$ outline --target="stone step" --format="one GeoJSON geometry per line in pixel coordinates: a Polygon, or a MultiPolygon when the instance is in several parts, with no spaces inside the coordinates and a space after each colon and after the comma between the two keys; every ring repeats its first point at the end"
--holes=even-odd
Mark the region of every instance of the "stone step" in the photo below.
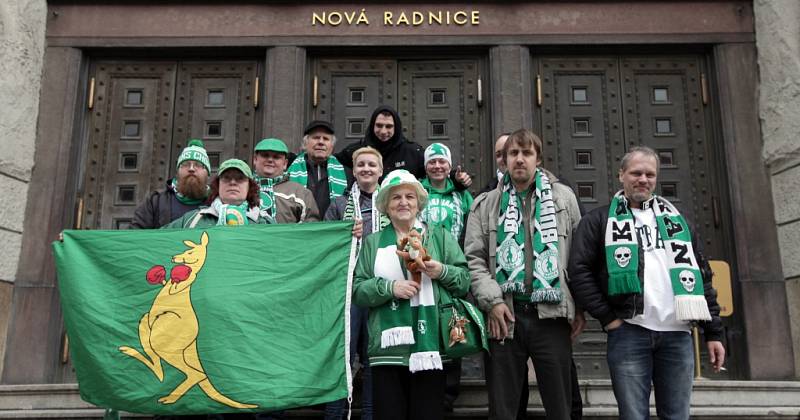
{"type": "MultiPolygon", "coordinates": [[[[800,418],[800,382],[778,381],[723,381],[697,380],[694,384],[691,413],[693,418],[704,419],[769,419],[800,418]]],[[[0,419],[93,419],[102,418],[103,410],[81,400],[77,384],[41,384],[37,385],[0,385],[0,419]]],[[[580,380],[584,408],[584,416],[593,419],[611,419],[617,416],[616,404],[609,380],[580,380]]],[[[487,396],[484,380],[464,380],[462,384],[460,394],[450,418],[467,419],[487,418],[487,396]]],[[[531,418],[541,417],[544,413],[536,384],[531,384],[528,413],[531,418]]],[[[299,409],[288,412],[290,418],[321,418],[321,411],[312,409],[299,409]]],[[[150,416],[127,414],[123,417],[138,418],[148,418],[150,416]]],[[[651,398],[651,413],[655,416],[654,402],[651,398]]],[[[353,418],[358,418],[356,409],[353,418]]]]}

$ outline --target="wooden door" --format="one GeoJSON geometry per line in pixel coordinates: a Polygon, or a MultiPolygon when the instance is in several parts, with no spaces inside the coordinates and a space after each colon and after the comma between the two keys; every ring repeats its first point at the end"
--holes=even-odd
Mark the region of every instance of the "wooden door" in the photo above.
{"type": "Polygon", "coordinates": [[[327,120],[333,123],[337,140],[334,151],[339,151],[349,144],[362,139],[367,132],[370,118],[374,110],[380,105],[396,106],[396,64],[394,60],[368,59],[364,60],[320,60],[315,65],[315,74],[317,78],[318,104],[312,110],[313,119],[327,120]]]}
{"type": "Polygon", "coordinates": [[[398,111],[403,122],[404,136],[418,143],[424,148],[435,142],[447,145],[451,151],[454,166],[461,165],[472,174],[480,176],[480,117],[477,100],[478,94],[478,79],[477,62],[470,60],[454,60],[450,61],[404,61],[399,64],[399,107],[398,111]]]}
{"type": "Polygon", "coordinates": [[[88,146],[85,155],[85,169],[80,190],[83,201],[83,227],[94,229],[114,229],[127,228],[139,203],[153,190],[165,187],[165,182],[176,174],[175,161],[189,138],[203,139],[214,169],[223,159],[235,157],[249,160],[253,148],[255,114],[252,99],[254,79],[257,67],[255,62],[132,62],[98,61],[91,66],[95,81],[94,104],[89,120],[88,146]]]}

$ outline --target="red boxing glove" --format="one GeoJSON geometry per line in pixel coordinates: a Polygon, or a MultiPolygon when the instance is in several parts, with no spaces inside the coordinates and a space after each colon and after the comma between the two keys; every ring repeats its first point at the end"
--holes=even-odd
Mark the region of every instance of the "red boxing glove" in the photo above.
{"type": "Polygon", "coordinates": [[[158,284],[162,284],[165,279],[166,273],[165,267],[161,265],[155,265],[146,272],[146,278],[149,284],[154,285],[158,284]]]}
{"type": "Polygon", "coordinates": [[[172,268],[170,275],[172,283],[178,283],[183,281],[188,278],[192,271],[190,267],[186,265],[177,265],[172,268]]]}

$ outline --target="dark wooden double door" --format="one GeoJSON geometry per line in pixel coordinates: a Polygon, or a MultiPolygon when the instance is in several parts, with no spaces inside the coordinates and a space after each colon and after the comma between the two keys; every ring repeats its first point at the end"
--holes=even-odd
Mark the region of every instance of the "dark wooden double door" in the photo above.
{"type": "Polygon", "coordinates": [[[93,80],[92,105],[88,120],[88,134],[80,190],[82,227],[96,229],[126,228],[132,219],[135,208],[147,195],[149,191],[164,187],[166,181],[175,174],[176,158],[191,137],[202,139],[208,152],[213,171],[220,162],[233,157],[249,159],[256,130],[255,81],[259,64],[255,62],[134,62],[98,61],[92,65],[90,76],[93,80]]]}
{"type": "MultiPolygon", "coordinates": [[[[646,145],[656,150],[661,160],[656,193],[669,199],[687,216],[702,239],[705,253],[712,259],[731,261],[730,232],[725,227],[722,203],[726,203],[723,160],[714,140],[708,91],[704,91],[704,59],[700,56],[644,56],[580,57],[535,57],[533,79],[540,83],[542,89],[534,100],[537,125],[545,142],[544,165],[571,182],[579,199],[587,209],[607,205],[614,193],[621,188],[617,176],[621,157],[631,146],[646,145]]],[[[596,320],[592,320],[587,331],[579,337],[574,350],[580,376],[586,378],[608,376],[605,358],[605,336],[596,320]]],[[[725,324],[733,325],[732,319],[725,324]]]]}
{"type": "Polygon", "coordinates": [[[398,111],[402,123],[404,137],[419,143],[423,148],[434,142],[443,143],[451,149],[454,165],[461,164],[473,174],[480,174],[481,128],[481,105],[479,98],[479,60],[408,60],[357,59],[352,60],[332,59],[320,59],[314,63],[314,75],[319,96],[312,106],[312,118],[328,120],[333,123],[337,134],[337,151],[352,142],[362,139],[369,129],[369,121],[374,109],[380,105],[390,105],[398,111]]]}

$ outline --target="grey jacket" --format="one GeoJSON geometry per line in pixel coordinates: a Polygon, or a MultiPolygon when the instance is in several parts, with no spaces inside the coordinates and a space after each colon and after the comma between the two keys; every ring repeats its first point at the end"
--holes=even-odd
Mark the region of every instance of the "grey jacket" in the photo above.
{"type": "MultiPolygon", "coordinates": [[[[273,190],[275,199],[276,211],[275,219],[277,223],[293,223],[316,222],[321,220],[321,216],[314,198],[311,191],[294,181],[290,181],[287,175],[282,181],[274,185],[273,190]]],[[[261,215],[266,218],[266,211],[261,215]]]]}
{"type": "MultiPolygon", "coordinates": [[[[502,195],[502,184],[495,189],[480,195],[476,198],[470,211],[465,236],[465,252],[471,275],[471,292],[475,298],[480,309],[488,313],[496,304],[505,303],[513,314],[513,293],[503,293],[495,278],[495,266],[497,224],[500,199],[502,195]]],[[[575,313],[575,305],[567,284],[568,280],[567,271],[572,235],[580,220],[580,214],[576,197],[569,188],[560,183],[554,175],[546,171],[550,180],[556,212],[557,227],[559,238],[560,274],[559,278],[564,297],[559,304],[537,304],[539,318],[551,318],[566,317],[569,321],[573,320],[575,313]]],[[[534,194],[528,194],[526,206],[532,206],[534,194]]],[[[513,323],[509,324],[509,338],[513,338],[513,323]]]]}

